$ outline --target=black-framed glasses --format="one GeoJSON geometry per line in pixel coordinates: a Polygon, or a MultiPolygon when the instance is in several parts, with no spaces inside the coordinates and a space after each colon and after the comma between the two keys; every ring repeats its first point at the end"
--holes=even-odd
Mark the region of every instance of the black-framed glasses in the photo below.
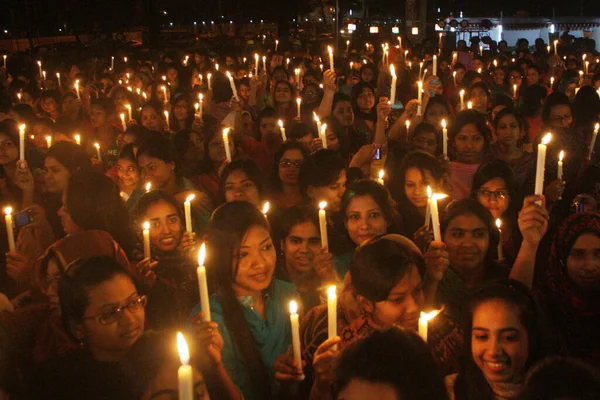
{"type": "Polygon", "coordinates": [[[304,160],[296,160],[282,159],[281,161],[280,159],[279,166],[281,167],[288,168],[293,165],[297,168],[300,168],[303,163],[304,160]]]}
{"type": "Polygon", "coordinates": [[[145,307],[147,303],[147,297],[144,295],[138,296],[132,299],[125,304],[121,306],[117,306],[105,309],[93,316],[88,317],[84,317],[84,319],[93,319],[100,323],[104,325],[110,325],[115,323],[119,321],[122,316],[125,309],[129,310],[130,312],[134,313],[139,311],[145,307]]]}
{"type": "Polygon", "coordinates": [[[509,195],[509,191],[504,189],[500,190],[493,191],[482,189],[477,191],[479,197],[486,198],[484,199],[489,199],[493,196],[496,200],[499,199],[504,199],[508,197],[509,195]]]}

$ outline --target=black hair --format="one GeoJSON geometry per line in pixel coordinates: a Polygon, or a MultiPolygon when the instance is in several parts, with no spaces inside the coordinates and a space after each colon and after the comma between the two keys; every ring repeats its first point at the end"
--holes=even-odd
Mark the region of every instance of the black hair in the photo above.
{"type": "Polygon", "coordinates": [[[452,147],[454,147],[454,142],[456,137],[463,127],[469,124],[473,124],[479,133],[483,136],[484,142],[484,152],[486,151],[491,141],[491,131],[487,124],[487,122],[484,114],[476,110],[468,109],[457,113],[453,123],[448,127],[448,139],[452,147]]]}
{"type": "Polygon", "coordinates": [[[521,99],[521,106],[520,110],[523,115],[527,117],[533,117],[537,116],[542,108],[542,104],[544,100],[547,96],[547,89],[539,84],[534,84],[524,89],[521,99]]]}
{"type": "Polygon", "coordinates": [[[347,209],[352,200],[357,197],[366,196],[370,196],[377,204],[381,209],[385,219],[391,226],[394,216],[395,202],[386,187],[371,179],[359,179],[348,185],[341,202],[340,211],[345,221],[347,221],[347,209]]]}
{"type": "Polygon", "coordinates": [[[56,159],[56,161],[65,167],[72,174],[79,171],[87,172],[92,170],[92,164],[89,156],[83,147],[72,142],[62,141],[52,145],[46,154],[46,158],[50,157],[56,159]]]}
{"type": "Polygon", "coordinates": [[[303,205],[298,205],[290,208],[284,211],[280,217],[277,226],[277,236],[279,240],[284,240],[290,233],[294,226],[306,222],[311,222],[319,230],[318,213],[314,207],[303,205]]]}
{"type": "Polygon", "coordinates": [[[573,104],[573,115],[575,126],[578,127],[582,126],[587,127],[592,126],[597,120],[600,113],[600,98],[596,90],[592,86],[584,85],[576,94],[573,104]]]}
{"type": "Polygon", "coordinates": [[[498,178],[503,179],[510,196],[510,202],[508,207],[503,216],[509,216],[509,219],[516,220],[518,209],[517,205],[522,203],[519,191],[516,183],[513,169],[508,163],[499,159],[497,159],[481,164],[474,175],[471,192],[471,197],[477,200],[478,198],[478,191],[484,184],[493,179],[498,178]]]}
{"type": "Polygon", "coordinates": [[[244,172],[249,180],[253,182],[256,187],[261,198],[265,196],[265,184],[262,172],[255,161],[246,158],[234,160],[226,165],[219,178],[219,185],[218,189],[219,199],[221,203],[225,202],[225,186],[228,176],[235,171],[240,171],[244,172]]]}
{"type": "Polygon", "coordinates": [[[262,109],[258,115],[257,120],[257,124],[259,127],[262,120],[262,119],[267,118],[277,118],[278,115],[276,110],[272,107],[266,107],[262,109]]]}
{"type": "Polygon", "coordinates": [[[338,92],[335,92],[333,100],[331,110],[334,111],[338,103],[343,102],[347,102],[352,103],[352,101],[350,97],[346,94],[338,92]]]}
{"type": "Polygon", "coordinates": [[[300,122],[298,122],[293,124],[291,129],[287,132],[288,140],[298,140],[309,134],[313,135],[313,133],[307,124],[300,122]]]}
{"type": "Polygon", "coordinates": [[[172,142],[161,134],[152,134],[146,141],[141,144],[137,153],[137,159],[143,155],[150,157],[159,159],[166,163],[173,163],[176,167],[178,160],[177,151],[172,142]]]}
{"type": "Polygon", "coordinates": [[[344,161],[339,154],[329,149],[321,149],[307,157],[301,167],[299,176],[301,191],[304,197],[308,197],[307,193],[309,186],[320,187],[328,186],[335,183],[346,166],[344,161]]]}
{"type": "Polygon", "coordinates": [[[550,117],[551,111],[553,107],[560,105],[564,105],[568,106],[572,113],[573,109],[571,103],[567,95],[559,91],[555,91],[547,96],[543,106],[542,113],[542,118],[544,125],[548,126],[551,124],[550,117]]]}
{"type": "Polygon", "coordinates": [[[129,143],[124,146],[123,147],[119,153],[118,158],[119,159],[126,159],[135,163],[137,168],[137,163],[136,156],[134,151],[135,145],[134,143],[129,143]]]}
{"type": "Polygon", "coordinates": [[[356,340],[344,349],[337,364],[336,373],[336,379],[334,388],[336,396],[354,380],[359,380],[392,386],[398,398],[414,400],[444,400],[448,398],[441,371],[434,360],[428,347],[415,333],[394,327],[383,330],[377,330],[367,337],[356,340]],[[410,368],[399,368],[398,365],[410,365],[410,368]]]}
{"type": "Polygon", "coordinates": [[[273,159],[274,161],[273,173],[271,181],[271,189],[278,191],[282,189],[282,184],[281,180],[279,176],[279,164],[285,153],[290,150],[296,150],[300,151],[304,160],[308,157],[308,152],[303,144],[295,141],[291,141],[287,140],[289,141],[284,142],[277,152],[275,154],[273,159]]]}

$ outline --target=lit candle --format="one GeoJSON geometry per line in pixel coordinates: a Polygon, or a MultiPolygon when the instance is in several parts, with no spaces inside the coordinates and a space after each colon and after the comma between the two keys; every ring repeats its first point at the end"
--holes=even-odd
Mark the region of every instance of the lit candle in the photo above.
{"type": "Polygon", "coordinates": [[[499,236],[499,240],[497,249],[498,255],[498,260],[503,260],[503,250],[502,239],[501,222],[500,218],[497,218],[495,222],[498,229],[499,236]]]}
{"type": "Polygon", "coordinates": [[[327,134],[326,130],[327,128],[327,124],[322,124],[321,126],[321,130],[319,135],[321,139],[322,143],[322,147],[325,149],[327,149],[327,139],[326,141],[327,134]]]}
{"type": "Polygon", "coordinates": [[[191,208],[191,201],[193,201],[195,197],[195,194],[191,194],[185,199],[184,206],[185,221],[186,227],[186,232],[191,233],[192,233],[192,229],[191,208]]]}
{"type": "Polygon", "coordinates": [[[327,202],[323,201],[319,203],[319,223],[321,239],[321,244],[323,248],[328,247],[327,225],[326,212],[325,208],[327,207],[327,202]]]}
{"type": "Polygon", "coordinates": [[[422,115],[422,103],[421,105],[422,99],[423,82],[420,79],[418,82],[418,102],[419,102],[417,110],[417,115],[420,116],[422,115]]]}
{"type": "Polygon", "coordinates": [[[430,204],[432,196],[432,190],[430,186],[428,184],[427,189],[427,194],[428,198],[425,215],[425,222],[424,226],[427,228],[429,227],[430,223],[430,215],[431,217],[430,208],[430,204]]]}
{"type": "Polygon", "coordinates": [[[319,135],[321,132],[321,123],[319,118],[317,114],[313,110],[313,117],[317,125],[317,130],[319,135]]]}
{"type": "Polygon", "coordinates": [[[128,57],[125,56],[123,59],[124,59],[124,63],[127,63],[128,61],[128,57]]]}
{"type": "Polygon", "coordinates": [[[151,255],[150,248],[150,235],[149,231],[150,227],[150,223],[147,221],[143,223],[143,238],[144,258],[146,259],[150,259],[151,255]]]}
{"type": "Polygon", "coordinates": [[[555,79],[553,76],[550,78],[550,87],[553,88],[555,79]]]}
{"type": "Polygon", "coordinates": [[[457,86],[457,82],[456,77],[457,71],[453,71],[452,76],[453,74],[453,78],[454,86],[457,86]]]}
{"type": "Polygon", "coordinates": [[[127,126],[125,118],[125,113],[120,113],[120,117],[122,125],[122,128],[125,133],[127,126]]]}
{"type": "Polygon", "coordinates": [[[384,177],[385,171],[382,169],[381,168],[378,174],[378,177],[377,182],[382,185],[384,185],[384,177]]]}
{"type": "Polygon", "coordinates": [[[256,52],[254,56],[255,60],[255,74],[258,78],[259,74],[259,56],[256,52]]]}
{"type": "Polygon", "coordinates": [[[199,95],[199,100],[197,112],[197,118],[202,119],[203,117],[203,95],[201,92],[199,95]]]}
{"type": "Polygon", "coordinates": [[[467,109],[472,109],[473,107],[472,101],[468,101],[467,104],[467,109]]]}
{"type": "Polygon", "coordinates": [[[513,98],[516,98],[517,96],[517,84],[513,84],[513,98]]]}
{"type": "Polygon", "coordinates": [[[42,70],[42,63],[39,59],[37,62],[39,70],[39,73],[40,77],[43,77],[42,70]]]}
{"type": "Polygon", "coordinates": [[[74,83],[75,92],[76,90],[77,99],[81,101],[81,98],[79,88],[79,80],[76,80],[75,85],[74,83]]]}
{"type": "Polygon", "coordinates": [[[102,162],[102,158],[101,151],[99,143],[95,142],[94,144],[95,149],[96,147],[97,157],[100,162],[102,162]]]}
{"type": "Polygon", "coordinates": [[[335,285],[331,285],[327,290],[328,298],[328,338],[331,339],[337,337],[337,295],[336,291],[337,289],[335,285]]]}
{"type": "Polygon", "coordinates": [[[587,75],[589,72],[589,61],[585,61],[585,74],[587,75]]]}
{"type": "Polygon", "coordinates": [[[52,144],[52,137],[50,136],[46,136],[45,138],[47,143],[47,147],[50,148],[52,144]]]}
{"type": "Polygon", "coordinates": [[[481,44],[479,47],[480,51],[480,55],[483,55],[483,47],[481,44]]]}
{"type": "MultiPolygon", "coordinates": [[[[302,371],[301,347],[300,344],[299,321],[299,317],[297,313],[298,307],[296,301],[292,300],[289,305],[290,313],[290,317],[292,337],[292,344],[294,361],[297,365],[300,371],[302,371]]],[[[300,380],[304,380],[304,375],[300,376],[300,380]]]]}
{"type": "Polygon", "coordinates": [[[545,164],[547,145],[551,139],[552,135],[548,132],[542,139],[541,143],[538,146],[538,150],[536,172],[535,189],[534,193],[537,195],[543,194],[545,164]]]}
{"type": "Polygon", "coordinates": [[[283,122],[282,120],[278,120],[278,124],[280,128],[280,131],[282,139],[283,142],[287,141],[286,132],[284,127],[283,122]]]}
{"type": "Polygon", "coordinates": [[[334,63],[334,61],[333,50],[331,46],[328,46],[329,60],[330,66],[330,70],[333,71],[335,70],[334,63]]]}
{"type": "Polygon", "coordinates": [[[301,115],[301,104],[302,100],[301,97],[297,97],[296,101],[297,105],[297,116],[300,117],[301,115]]]}
{"type": "Polygon", "coordinates": [[[433,66],[432,73],[435,77],[437,73],[437,56],[435,55],[433,55],[433,66]]]}
{"type": "Polygon", "coordinates": [[[61,88],[61,84],[60,73],[56,72],[58,73],[56,73],[57,81],[59,88],[61,88]]]}
{"type": "Polygon", "coordinates": [[[265,217],[267,217],[268,212],[270,208],[270,203],[269,201],[265,201],[262,208],[262,212],[265,217]]]}
{"type": "Polygon", "coordinates": [[[298,68],[297,68],[294,70],[295,74],[295,78],[297,86],[299,87],[300,83],[300,74],[301,70],[298,68]]]}
{"type": "Polygon", "coordinates": [[[266,74],[268,71],[266,61],[266,56],[264,56],[262,57],[263,65],[263,69],[266,74]]]}
{"type": "Polygon", "coordinates": [[[392,77],[392,79],[390,91],[390,102],[393,106],[395,103],[396,93],[397,77],[395,72],[395,68],[393,64],[391,64],[390,67],[390,73],[392,77]]]}
{"type": "Polygon", "coordinates": [[[218,71],[219,71],[219,64],[217,63],[215,63],[215,70],[218,71]]]}
{"type": "Polygon", "coordinates": [[[166,124],[166,129],[169,130],[170,130],[170,122],[169,113],[166,109],[164,112],[164,113],[166,124]]]}
{"type": "Polygon", "coordinates": [[[442,135],[443,155],[446,160],[447,158],[447,152],[448,154],[447,143],[448,140],[447,135],[447,127],[445,119],[442,119],[441,126],[442,124],[442,135]]]}
{"type": "Polygon", "coordinates": [[[7,64],[7,55],[5,55],[7,54],[3,55],[4,63],[4,67],[6,70],[7,64]]]}
{"type": "Polygon", "coordinates": [[[405,122],[406,128],[406,133],[407,141],[409,137],[409,133],[411,122],[411,121],[407,119],[405,122]]]}
{"type": "Polygon", "coordinates": [[[111,56],[111,65],[110,69],[113,70],[114,70],[114,56],[111,56]]]}
{"type": "Polygon", "coordinates": [[[207,73],[207,83],[209,92],[211,90],[212,80],[212,75],[211,73],[207,73]]]}
{"type": "Polygon", "coordinates": [[[441,196],[437,194],[433,193],[429,200],[430,204],[431,221],[433,226],[434,240],[437,241],[441,241],[441,234],[439,216],[437,200],[444,197],[446,196],[440,197],[441,196]]]}
{"type": "Polygon", "coordinates": [[[597,138],[598,132],[600,129],[600,124],[596,122],[595,127],[592,136],[591,143],[590,141],[590,146],[587,158],[589,160],[591,160],[592,154],[594,150],[595,144],[597,138]]]}
{"type": "Polygon", "coordinates": [[[223,140],[226,156],[227,161],[230,162],[232,161],[230,148],[229,145],[229,132],[230,128],[224,128],[222,136],[223,136],[223,140]]]}
{"type": "Polygon", "coordinates": [[[13,227],[12,211],[12,207],[7,207],[4,209],[5,215],[5,221],[8,241],[9,249],[10,252],[14,252],[16,247],[15,248],[15,243],[13,227]]]}
{"type": "Polygon", "coordinates": [[[166,85],[162,85],[161,88],[163,92],[164,100],[165,104],[168,100],[167,91],[167,89],[166,85]]]}
{"type": "Polygon", "coordinates": [[[125,108],[127,109],[128,113],[129,120],[132,120],[132,109],[130,104],[125,104],[125,108]]]}
{"type": "Polygon", "coordinates": [[[147,182],[145,186],[145,191],[148,192],[150,191],[152,186],[151,182],[147,182]]]}
{"type": "Polygon", "coordinates": [[[279,40],[275,40],[275,52],[279,51],[278,50],[279,40]]]}
{"type": "Polygon", "coordinates": [[[565,154],[564,150],[561,150],[559,154],[559,158],[557,172],[557,179],[562,181],[563,177],[563,164],[564,154],[565,154]]]}
{"type": "Polygon", "coordinates": [[[177,336],[177,345],[180,358],[182,364],[178,370],[178,400],[194,400],[194,394],[193,373],[191,365],[189,365],[190,358],[189,353],[188,346],[182,333],[178,331],[177,336]]]}
{"type": "Polygon", "coordinates": [[[229,80],[230,85],[233,95],[234,98],[239,101],[239,99],[236,87],[233,76],[231,75],[229,71],[226,71],[226,74],[229,80]]]}
{"type": "Polygon", "coordinates": [[[419,65],[419,74],[418,76],[420,80],[421,78],[422,70],[423,66],[423,62],[420,62],[419,65]]]}
{"type": "Polygon", "coordinates": [[[25,160],[25,133],[26,125],[22,123],[19,127],[19,144],[20,158],[18,158],[22,161],[25,160]]]}
{"type": "Polygon", "coordinates": [[[555,54],[558,54],[557,47],[559,41],[558,40],[554,40],[553,45],[554,43],[554,48],[555,54]]]}
{"type": "Polygon", "coordinates": [[[76,144],[81,145],[81,136],[79,134],[75,134],[74,137],[76,144]]]}
{"type": "Polygon", "coordinates": [[[428,323],[439,314],[442,310],[435,310],[428,313],[422,312],[421,311],[419,320],[418,327],[419,336],[427,343],[428,339],[428,323]]]}
{"type": "Polygon", "coordinates": [[[204,243],[200,247],[198,258],[197,276],[198,280],[199,288],[200,301],[201,309],[204,315],[204,321],[211,321],[210,305],[209,300],[209,295],[207,281],[206,269],[204,265],[206,254],[206,247],[204,243]]]}
{"type": "Polygon", "coordinates": [[[44,71],[46,70],[42,71],[42,77],[45,82],[46,78],[46,71],[44,71]]]}

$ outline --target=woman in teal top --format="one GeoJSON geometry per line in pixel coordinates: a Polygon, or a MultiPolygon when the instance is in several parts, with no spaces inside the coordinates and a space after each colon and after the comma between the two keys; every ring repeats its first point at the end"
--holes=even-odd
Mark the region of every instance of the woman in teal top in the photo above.
{"type": "Polygon", "coordinates": [[[232,384],[241,390],[245,399],[273,399],[280,389],[274,380],[293,381],[298,375],[291,356],[286,353],[291,344],[291,331],[289,315],[289,301],[300,298],[294,284],[274,279],[276,255],[267,220],[257,207],[245,201],[236,201],[222,204],[214,213],[207,229],[207,258],[205,263],[211,285],[210,311],[212,322],[201,322],[200,304],[193,311],[191,320],[196,336],[200,343],[212,357],[220,379],[233,392],[232,384]]]}

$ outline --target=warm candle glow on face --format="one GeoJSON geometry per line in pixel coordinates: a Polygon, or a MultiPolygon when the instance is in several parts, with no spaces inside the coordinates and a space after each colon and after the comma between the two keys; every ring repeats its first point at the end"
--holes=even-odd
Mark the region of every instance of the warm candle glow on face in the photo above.
{"type": "Polygon", "coordinates": [[[323,210],[327,207],[327,202],[323,201],[319,203],[319,207],[322,211],[323,210]]]}
{"type": "Polygon", "coordinates": [[[199,251],[198,258],[198,264],[199,266],[203,266],[205,261],[206,255],[206,248],[205,243],[202,243],[202,244],[199,251]]]}
{"type": "Polygon", "coordinates": [[[298,305],[297,305],[296,301],[292,300],[290,303],[289,307],[290,311],[290,314],[296,314],[298,309],[298,305]]]}
{"type": "Polygon", "coordinates": [[[565,153],[564,150],[561,150],[559,154],[559,161],[563,161],[565,153]]]}
{"type": "Polygon", "coordinates": [[[266,215],[268,212],[270,208],[270,203],[267,201],[266,201],[263,206],[262,212],[266,215]]]}
{"type": "Polygon", "coordinates": [[[547,145],[550,141],[552,137],[551,133],[547,133],[542,139],[542,143],[543,145],[547,145]]]}
{"type": "Polygon", "coordinates": [[[189,351],[187,343],[182,333],[178,331],[177,336],[177,346],[182,366],[183,365],[188,365],[190,360],[189,351]]]}
{"type": "Polygon", "coordinates": [[[150,228],[150,223],[147,221],[143,223],[143,229],[145,230],[149,230],[150,228]]]}

